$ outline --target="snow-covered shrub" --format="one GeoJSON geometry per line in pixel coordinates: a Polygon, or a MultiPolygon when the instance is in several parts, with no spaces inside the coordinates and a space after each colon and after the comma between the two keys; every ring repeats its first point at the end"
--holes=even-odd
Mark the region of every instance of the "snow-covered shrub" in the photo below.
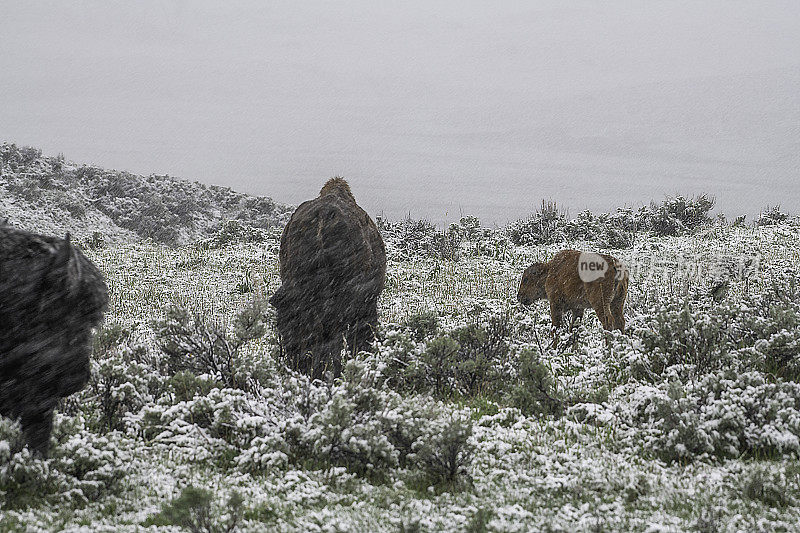
{"type": "Polygon", "coordinates": [[[23,179],[9,184],[5,187],[9,192],[24,199],[29,202],[35,202],[41,200],[44,195],[37,180],[29,178],[25,178],[23,179]]]}
{"type": "Polygon", "coordinates": [[[181,527],[193,533],[229,533],[237,530],[237,526],[242,518],[244,507],[244,500],[238,492],[232,492],[226,502],[221,505],[213,505],[214,495],[211,491],[189,485],[183,489],[178,497],[164,504],[160,512],[145,521],[145,526],[165,526],[172,525],[181,527]]]}
{"type": "Polygon", "coordinates": [[[567,223],[566,214],[554,201],[547,202],[543,200],[541,208],[526,219],[517,221],[507,226],[506,231],[512,242],[517,245],[546,245],[565,241],[567,237],[567,223]]]}
{"type": "Polygon", "coordinates": [[[212,389],[219,388],[223,385],[216,381],[210,376],[206,375],[198,377],[189,371],[181,371],[174,374],[169,380],[169,386],[175,398],[175,400],[179,402],[192,400],[196,395],[207,395],[212,389]]]}
{"type": "Polygon", "coordinates": [[[166,318],[155,324],[155,331],[160,350],[166,355],[167,370],[171,375],[183,371],[189,371],[196,375],[208,374],[212,376],[226,387],[239,388],[246,388],[252,385],[241,363],[241,349],[247,343],[264,335],[266,328],[266,303],[256,298],[238,314],[231,333],[222,325],[214,324],[199,311],[170,306],[166,311],[166,318]]]}
{"type": "Polygon", "coordinates": [[[458,488],[462,482],[471,482],[467,467],[471,464],[475,446],[470,439],[473,430],[471,421],[466,417],[456,414],[448,418],[446,417],[432,420],[426,435],[416,440],[412,446],[413,453],[408,460],[425,474],[427,482],[437,487],[458,488]]]}
{"type": "Polygon", "coordinates": [[[705,195],[688,198],[681,196],[677,196],[673,198],[668,198],[660,204],[652,203],[649,208],[643,212],[642,228],[647,230],[658,236],[671,236],[682,235],[696,230],[712,221],[708,215],[714,205],[715,200],[705,195]]]}
{"type": "Polygon", "coordinates": [[[641,338],[646,368],[634,368],[634,376],[659,380],[665,369],[674,365],[689,366],[697,375],[731,365],[726,343],[728,332],[728,317],[717,308],[709,309],[690,302],[669,301],[648,317],[648,327],[637,331],[641,338]]]}
{"type": "Polygon", "coordinates": [[[427,220],[414,220],[408,217],[398,222],[390,222],[381,217],[377,217],[376,223],[385,241],[391,244],[389,248],[390,256],[393,248],[404,258],[408,258],[421,254],[437,259],[446,260],[458,260],[460,256],[461,246],[464,237],[460,226],[453,224],[444,231],[438,230],[435,225],[427,220]]]}
{"type": "Polygon", "coordinates": [[[65,195],[58,195],[55,200],[55,204],[61,209],[65,211],[75,218],[84,218],[86,215],[86,206],[83,200],[71,195],[65,195]]]}
{"type": "Polygon", "coordinates": [[[387,324],[379,326],[375,349],[386,363],[383,372],[386,378],[386,383],[391,389],[399,391],[413,391],[424,390],[424,384],[419,382],[418,361],[425,348],[425,343],[432,338],[425,330],[430,326],[426,319],[422,319],[418,322],[413,317],[410,325],[406,327],[395,324],[387,324]]]}
{"type": "Polygon", "coordinates": [[[207,394],[194,396],[190,399],[179,401],[173,404],[165,396],[161,402],[145,406],[140,412],[126,417],[126,422],[133,433],[153,443],[169,449],[172,453],[198,461],[219,461],[225,464],[234,457],[239,449],[247,448],[255,437],[264,433],[272,423],[266,412],[267,406],[261,404],[241,390],[212,388],[207,394]]]}
{"type": "Polygon", "coordinates": [[[478,218],[474,216],[467,216],[460,218],[458,224],[452,224],[451,227],[456,232],[465,240],[473,242],[479,242],[489,237],[493,233],[490,229],[482,227],[478,218]]]}
{"type": "MultiPolygon", "coordinates": [[[[230,189],[225,189],[225,193],[234,195],[239,198],[233,209],[235,219],[257,228],[268,229],[284,225],[295,208],[277,204],[272,198],[260,196],[250,196],[235,192],[230,189]]],[[[218,194],[221,188],[212,186],[208,190],[218,194]]]]}
{"type": "Polygon", "coordinates": [[[789,382],[768,383],[762,374],[755,372],[729,374],[718,372],[684,386],[677,380],[662,384],[658,387],[640,386],[630,400],[630,409],[625,418],[634,438],[640,443],[645,453],[657,456],[667,461],[691,461],[696,459],[735,458],[743,455],[800,457],[800,384],[789,382]]]}
{"type": "Polygon", "coordinates": [[[0,170],[7,165],[10,169],[15,170],[21,165],[23,164],[23,158],[19,148],[15,143],[10,143],[3,141],[5,142],[0,143],[0,170]]]}
{"type": "Polygon", "coordinates": [[[660,204],[654,202],[635,212],[628,208],[620,208],[615,212],[596,215],[588,211],[581,212],[574,220],[568,220],[564,211],[559,209],[555,202],[542,202],[541,208],[528,218],[514,222],[506,227],[506,231],[511,241],[518,245],[548,245],[572,240],[597,242],[599,246],[606,248],[628,248],[633,245],[636,233],[640,231],[649,231],[658,236],[670,236],[681,235],[692,232],[712,221],[708,215],[714,204],[714,200],[704,195],[688,198],[681,196],[667,199],[660,204]]]}
{"type": "Polygon", "coordinates": [[[79,501],[83,499],[90,501],[96,501],[108,492],[116,492],[126,475],[130,453],[114,442],[110,437],[97,435],[86,429],[81,429],[78,433],[59,443],[53,454],[56,469],[75,480],[72,484],[69,497],[79,501]]]}
{"type": "Polygon", "coordinates": [[[118,492],[125,477],[129,452],[105,436],[101,436],[87,430],[82,420],[57,417],[53,434],[57,444],[51,449],[50,457],[45,459],[32,455],[28,448],[23,448],[18,426],[0,418],[0,509],[26,507],[42,502],[68,502],[79,506],[91,501],[95,501],[108,493],[118,492]]]}
{"type": "Polygon", "coordinates": [[[491,316],[485,325],[473,324],[454,330],[451,335],[459,346],[455,368],[455,379],[461,393],[468,396],[473,396],[480,393],[491,394],[498,388],[498,383],[504,376],[503,369],[509,355],[509,342],[511,338],[511,324],[509,315],[491,316]]]}
{"type": "Polygon", "coordinates": [[[81,244],[81,246],[90,250],[97,250],[102,249],[106,247],[106,238],[102,232],[98,231],[94,231],[88,238],[84,239],[81,244]]]}
{"type": "Polygon", "coordinates": [[[237,220],[226,220],[220,226],[217,232],[212,237],[201,242],[202,246],[213,249],[218,248],[237,243],[256,243],[265,242],[269,236],[264,230],[252,226],[243,224],[237,220]]]}
{"type": "Polygon", "coordinates": [[[792,291],[779,285],[756,295],[746,295],[737,300],[723,302],[668,300],[658,309],[646,317],[645,327],[636,329],[634,333],[641,341],[638,355],[630,359],[632,376],[658,382],[667,368],[677,365],[684,369],[684,377],[695,376],[726,368],[752,369],[772,373],[781,378],[796,380],[800,379],[800,308],[792,291]]]}
{"type": "Polygon", "coordinates": [[[236,460],[242,470],[253,471],[284,467],[288,463],[321,469],[343,467],[352,473],[372,479],[385,479],[404,468],[414,476],[434,483],[454,472],[453,476],[459,477],[471,458],[468,445],[462,441],[470,434],[471,422],[462,415],[458,424],[448,422],[453,415],[440,404],[417,397],[406,398],[388,388],[383,372],[385,365],[377,356],[363,353],[345,363],[341,379],[333,384],[324,384],[297,378],[284,382],[288,388],[277,394],[292,397],[291,403],[283,407],[294,411],[260,436],[253,439],[236,460]]]}
{"type": "Polygon", "coordinates": [[[430,310],[425,310],[411,315],[406,318],[401,325],[403,329],[408,330],[412,338],[418,342],[422,342],[436,334],[439,330],[439,318],[437,312],[430,310]]]}
{"type": "MultiPolygon", "coordinates": [[[[784,468],[772,468],[768,466],[756,466],[743,476],[742,485],[742,492],[747,499],[760,502],[771,507],[783,507],[795,504],[797,496],[789,490],[790,484],[786,478],[791,474],[784,468]]],[[[793,474],[798,475],[796,467],[793,474]]]]}
{"type": "Polygon", "coordinates": [[[755,223],[758,226],[770,226],[779,224],[785,222],[789,217],[789,215],[781,211],[780,206],[778,205],[772,207],[768,207],[764,209],[755,223]]]}
{"type": "Polygon", "coordinates": [[[415,382],[421,383],[426,391],[430,391],[437,398],[451,397],[456,393],[455,369],[458,363],[460,346],[458,342],[448,335],[443,335],[433,339],[426,344],[425,350],[417,360],[412,369],[415,382]]]}
{"type": "Polygon", "coordinates": [[[486,237],[476,241],[468,241],[466,245],[466,249],[470,255],[489,258],[499,260],[508,261],[513,258],[515,247],[510,238],[501,230],[493,231],[486,237]]]}
{"type": "Polygon", "coordinates": [[[519,409],[524,413],[530,415],[550,415],[559,416],[563,411],[563,402],[556,388],[552,373],[545,363],[541,360],[533,350],[525,349],[519,355],[519,366],[517,380],[508,393],[508,402],[519,409]]]}
{"type": "Polygon", "coordinates": [[[124,428],[123,421],[126,414],[139,411],[142,407],[154,399],[164,387],[164,378],[147,361],[145,348],[140,346],[135,347],[125,346],[107,353],[105,357],[93,357],[91,362],[92,370],[87,389],[82,394],[89,397],[96,407],[93,411],[97,426],[104,431],[124,428]]]}
{"type": "MultiPolygon", "coordinates": [[[[504,315],[489,318],[487,324],[474,323],[456,328],[447,333],[428,340],[423,351],[402,361],[407,386],[414,390],[431,393],[438,398],[452,398],[458,396],[474,396],[478,394],[493,394],[504,375],[505,364],[508,358],[511,333],[510,317],[504,315]]],[[[395,358],[390,363],[390,367],[399,360],[395,358]]]]}
{"type": "Polygon", "coordinates": [[[383,388],[381,368],[373,359],[363,360],[356,358],[346,362],[340,383],[331,386],[327,394],[314,393],[311,397],[317,401],[305,415],[300,414],[287,422],[284,432],[290,447],[290,455],[293,461],[327,462],[344,467],[358,475],[382,476],[400,464],[400,453],[394,442],[401,419],[397,411],[403,402],[399,395],[383,388]]]}
{"type": "Polygon", "coordinates": [[[66,492],[67,488],[63,482],[63,477],[53,468],[51,459],[45,460],[34,456],[27,447],[13,453],[8,453],[8,441],[0,440],[0,510],[18,508],[35,505],[44,499],[61,491],[66,492]]]}
{"type": "Polygon", "coordinates": [[[629,209],[618,209],[614,214],[604,213],[596,216],[589,211],[583,211],[574,219],[567,222],[565,230],[566,236],[573,240],[594,241],[602,248],[628,248],[633,245],[635,233],[639,228],[639,222],[633,212],[629,209]]]}
{"type": "Polygon", "coordinates": [[[783,329],[772,332],[764,331],[764,338],[756,341],[750,352],[755,355],[756,366],[781,378],[794,381],[800,381],[800,324],[791,329],[783,329]]]}

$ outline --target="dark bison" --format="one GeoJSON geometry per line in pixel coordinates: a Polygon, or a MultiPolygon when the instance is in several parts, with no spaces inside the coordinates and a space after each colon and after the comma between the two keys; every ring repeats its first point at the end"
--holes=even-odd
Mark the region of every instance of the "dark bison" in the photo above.
{"type": "Polygon", "coordinates": [[[547,298],[550,304],[551,316],[554,331],[561,326],[563,312],[568,310],[573,313],[573,322],[581,318],[585,309],[590,308],[594,309],[604,329],[625,331],[624,308],[628,287],[629,273],[622,263],[610,255],[581,252],[574,250],[561,250],[549,262],[533,264],[524,271],[518,293],[518,301],[527,306],[537,300],[547,298]]]}
{"type": "Polygon", "coordinates": [[[89,378],[92,329],[101,322],[108,301],[106,285],[101,274],[91,261],[70,243],[69,235],[64,239],[41,236],[0,224],[0,415],[20,420],[26,443],[36,453],[47,456],[54,409],[59,399],[81,390],[89,378]]]}
{"type": "Polygon", "coordinates": [[[322,378],[328,371],[337,376],[341,370],[341,351],[345,340],[349,350],[356,351],[367,348],[373,339],[378,319],[377,301],[385,283],[386,261],[385,246],[376,225],[366,212],[358,206],[347,182],[339,177],[328,180],[321,190],[319,197],[302,203],[295,211],[282,234],[279,254],[281,285],[269,301],[276,309],[277,327],[287,365],[316,379],[322,378]]]}

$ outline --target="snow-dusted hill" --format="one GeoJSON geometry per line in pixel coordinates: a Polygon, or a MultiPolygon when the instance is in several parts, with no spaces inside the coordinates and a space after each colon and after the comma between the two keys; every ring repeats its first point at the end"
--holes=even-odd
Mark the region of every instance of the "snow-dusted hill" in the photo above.
{"type": "Polygon", "coordinates": [[[372,348],[346,360],[342,376],[324,383],[287,369],[267,297],[279,286],[279,231],[257,231],[281,222],[288,208],[226,190],[159,177],[145,177],[66,164],[59,158],[42,158],[37,150],[3,145],[2,208],[12,222],[42,232],[72,231],[92,243],[95,233],[122,243],[84,248],[109,282],[109,310],[94,340],[90,383],[58,405],[49,459],[32,457],[16,422],[0,417],[0,531],[473,531],[477,532],[576,531],[797,531],[800,514],[800,220],[771,209],[752,224],[709,217],[713,200],[679,198],[641,208],[600,215],[584,212],[572,220],[548,203],[528,218],[499,229],[485,228],[468,216],[442,231],[426,221],[377,221],[387,245],[387,276],[379,302],[379,325],[372,348]],[[626,334],[603,332],[593,310],[552,342],[548,302],[524,306],[516,300],[522,270],[564,248],[610,252],[630,268],[626,334]]]}
{"type": "Polygon", "coordinates": [[[167,244],[183,244],[207,237],[217,232],[226,220],[235,220],[244,225],[264,229],[282,225],[291,213],[291,207],[274,202],[271,198],[250,196],[226,188],[155,175],[145,176],[73,163],[64,159],[63,154],[56,157],[43,156],[40,150],[30,147],[20,147],[7,142],[0,145],[0,218],[16,226],[35,231],[56,234],[71,233],[80,240],[102,240],[106,242],[129,242],[145,239],[167,244]]]}

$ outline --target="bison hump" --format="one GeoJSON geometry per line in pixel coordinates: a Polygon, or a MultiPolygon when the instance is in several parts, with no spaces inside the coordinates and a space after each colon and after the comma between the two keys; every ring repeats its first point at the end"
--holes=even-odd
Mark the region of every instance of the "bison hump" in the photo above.
{"type": "Polygon", "coordinates": [[[280,254],[281,276],[284,280],[294,279],[298,276],[317,275],[324,271],[333,276],[345,276],[366,270],[373,270],[381,265],[385,268],[385,253],[380,235],[368,215],[354,203],[335,195],[328,195],[302,203],[296,210],[286,227],[282,237],[280,254]]]}

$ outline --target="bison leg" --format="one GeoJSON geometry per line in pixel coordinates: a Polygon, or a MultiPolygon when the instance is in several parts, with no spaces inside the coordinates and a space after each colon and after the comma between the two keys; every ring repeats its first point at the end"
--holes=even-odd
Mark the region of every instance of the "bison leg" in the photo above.
{"type": "Polygon", "coordinates": [[[613,329],[614,322],[611,307],[612,294],[607,294],[603,287],[598,283],[594,283],[587,292],[587,298],[590,304],[595,311],[604,330],[609,330],[613,329]]]}
{"type": "Polygon", "coordinates": [[[617,290],[612,301],[611,308],[614,320],[614,327],[624,333],[625,331],[624,307],[627,295],[628,287],[628,278],[626,274],[617,286],[617,290]]]}
{"type": "Polygon", "coordinates": [[[570,324],[570,330],[574,329],[576,325],[582,320],[584,313],[584,309],[580,308],[572,309],[572,316],[570,324]]]}
{"type": "Polygon", "coordinates": [[[623,333],[625,332],[625,323],[624,312],[625,296],[617,296],[614,300],[611,305],[611,310],[613,321],[613,328],[619,330],[623,333]]]}
{"type": "Polygon", "coordinates": [[[555,347],[557,343],[558,334],[558,330],[562,324],[563,313],[563,309],[552,301],[550,305],[550,310],[552,326],[552,345],[555,347]]]}
{"type": "Polygon", "coordinates": [[[26,413],[21,417],[21,424],[25,440],[28,446],[34,454],[44,457],[48,456],[49,446],[49,442],[52,430],[53,420],[53,410],[51,409],[44,412],[26,413]]]}
{"type": "Polygon", "coordinates": [[[611,331],[614,325],[614,320],[610,306],[610,302],[608,303],[602,301],[598,302],[591,302],[592,306],[596,313],[603,329],[611,331]]]}

